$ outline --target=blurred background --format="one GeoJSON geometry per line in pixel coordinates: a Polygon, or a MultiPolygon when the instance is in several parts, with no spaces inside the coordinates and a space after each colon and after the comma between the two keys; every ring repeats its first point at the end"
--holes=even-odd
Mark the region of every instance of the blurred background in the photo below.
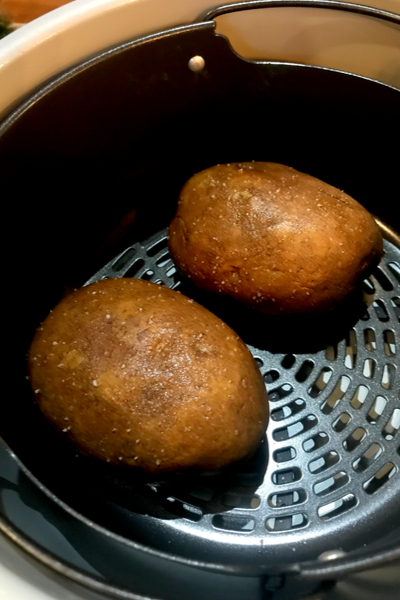
{"type": "Polygon", "coordinates": [[[67,3],[72,0],[0,0],[0,13],[5,14],[12,23],[21,24],[27,23],[38,17],[67,3]]]}

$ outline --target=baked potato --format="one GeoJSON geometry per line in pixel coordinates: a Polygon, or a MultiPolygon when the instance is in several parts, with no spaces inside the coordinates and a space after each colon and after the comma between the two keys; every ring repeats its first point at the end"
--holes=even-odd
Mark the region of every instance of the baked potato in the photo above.
{"type": "Polygon", "coordinates": [[[214,166],[194,175],[184,186],[180,195],[176,215],[169,226],[169,247],[171,255],[179,270],[199,287],[211,292],[228,295],[265,313],[281,315],[324,312],[334,307],[346,297],[380,260],[383,252],[383,240],[379,229],[371,214],[355,200],[343,192],[313,177],[286,166],[267,162],[249,162],[214,166]]]}
{"type": "Polygon", "coordinates": [[[222,321],[203,307],[179,293],[162,286],[141,280],[120,278],[101,281],[80,289],[61,300],[37,330],[28,354],[29,378],[39,407],[51,424],[67,438],[84,454],[112,463],[138,468],[154,473],[193,469],[203,471],[217,470],[250,454],[256,449],[266,429],[268,418],[268,399],[262,376],[249,350],[237,335],[222,321]]]}

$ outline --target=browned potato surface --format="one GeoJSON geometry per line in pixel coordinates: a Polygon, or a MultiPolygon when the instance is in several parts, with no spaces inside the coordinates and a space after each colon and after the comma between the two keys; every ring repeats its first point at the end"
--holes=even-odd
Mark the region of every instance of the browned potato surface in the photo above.
{"type": "Polygon", "coordinates": [[[158,285],[136,279],[115,279],[102,281],[80,289],[61,301],[38,329],[30,348],[28,359],[29,376],[39,407],[55,428],[62,432],[83,453],[114,463],[138,467],[151,472],[178,471],[186,469],[214,470],[241,459],[256,449],[264,433],[268,419],[268,401],[264,383],[256,363],[244,343],[229,327],[209,311],[179,293],[158,285]]]}
{"type": "Polygon", "coordinates": [[[186,183],[181,192],[176,215],[169,228],[169,246],[171,254],[178,268],[198,286],[210,291],[229,295],[263,312],[274,314],[323,312],[333,307],[352,291],[372,266],[378,263],[383,253],[382,237],[374,219],[359,203],[341,191],[313,177],[276,163],[253,162],[219,165],[205,170],[195,175],[186,183]]]}

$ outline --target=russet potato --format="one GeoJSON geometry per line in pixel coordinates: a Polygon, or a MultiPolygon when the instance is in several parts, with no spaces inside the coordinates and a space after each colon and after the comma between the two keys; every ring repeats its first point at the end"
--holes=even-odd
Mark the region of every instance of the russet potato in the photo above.
{"type": "Polygon", "coordinates": [[[67,438],[83,453],[111,463],[135,467],[154,473],[187,470],[216,470],[245,457],[256,449],[265,431],[268,419],[268,400],[262,376],[250,352],[238,336],[222,321],[203,307],[179,293],[155,284],[135,279],[113,279],[101,281],[80,289],[62,300],[39,327],[31,345],[28,357],[29,377],[38,405],[51,424],[67,438]]]}
{"type": "Polygon", "coordinates": [[[169,229],[169,250],[179,270],[200,287],[211,292],[229,295],[265,313],[278,314],[314,313],[327,311],[335,306],[346,297],[380,260],[383,252],[382,236],[374,219],[358,202],[343,192],[311,176],[280,164],[264,162],[250,162],[214,166],[195,175],[184,185],[180,195],[177,211],[169,229]]]}

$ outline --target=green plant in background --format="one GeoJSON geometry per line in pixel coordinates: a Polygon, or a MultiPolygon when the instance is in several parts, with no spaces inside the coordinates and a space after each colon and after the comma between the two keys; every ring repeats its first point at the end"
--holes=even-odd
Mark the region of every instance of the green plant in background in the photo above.
{"type": "Polygon", "coordinates": [[[0,39],[1,39],[13,31],[13,29],[10,25],[9,21],[4,15],[0,14],[0,39]]]}

